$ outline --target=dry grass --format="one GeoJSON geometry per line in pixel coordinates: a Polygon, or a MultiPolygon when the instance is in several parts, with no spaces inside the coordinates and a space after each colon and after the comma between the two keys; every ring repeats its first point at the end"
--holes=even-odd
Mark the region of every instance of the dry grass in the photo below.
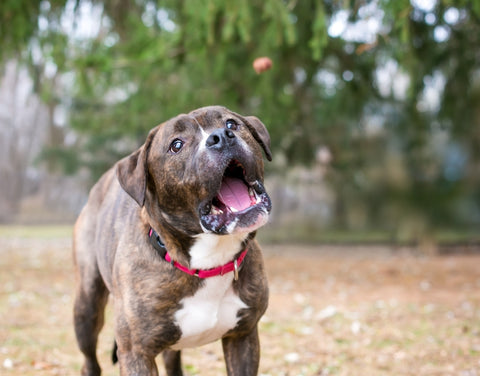
{"type": "MultiPolygon", "coordinates": [[[[301,248],[270,246],[265,249],[271,289],[270,307],[260,326],[262,348],[261,375],[447,375],[480,376],[480,255],[466,256],[419,257],[411,253],[380,248],[375,249],[331,247],[301,248]]],[[[71,317],[73,283],[70,238],[54,232],[55,236],[37,237],[0,236],[0,375],[78,375],[82,360],[74,340],[71,317]]],[[[220,344],[216,343],[184,352],[184,365],[187,375],[225,375],[220,344]]],[[[118,369],[110,364],[109,359],[113,337],[110,319],[102,334],[99,353],[105,375],[118,375],[118,369]]]]}

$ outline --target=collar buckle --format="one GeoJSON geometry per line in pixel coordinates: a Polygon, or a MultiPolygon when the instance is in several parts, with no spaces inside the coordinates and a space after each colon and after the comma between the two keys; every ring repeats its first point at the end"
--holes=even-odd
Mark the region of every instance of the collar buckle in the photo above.
{"type": "Polygon", "coordinates": [[[237,281],[238,281],[239,277],[238,260],[239,259],[235,259],[234,262],[234,280],[237,281]]]}

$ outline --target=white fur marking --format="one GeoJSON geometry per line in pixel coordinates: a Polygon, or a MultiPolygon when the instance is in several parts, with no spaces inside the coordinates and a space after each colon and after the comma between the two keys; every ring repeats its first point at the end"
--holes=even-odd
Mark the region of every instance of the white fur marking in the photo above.
{"type": "MultiPolygon", "coordinates": [[[[232,285],[234,276],[232,272],[222,276],[217,276],[205,279],[204,284],[195,294],[182,300],[182,308],[175,315],[175,320],[182,332],[181,338],[171,349],[178,350],[183,348],[200,346],[219,339],[227,332],[235,327],[238,321],[238,311],[248,307],[235,292],[232,285]]],[[[197,237],[195,243],[190,250],[191,259],[190,268],[199,269],[206,269],[223,265],[232,260],[235,255],[240,251],[240,246],[247,234],[226,235],[202,234],[197,237]]]]}
{"type": "Polygon", "coordinates": [[[248,234],[246,231],[245,233],[241,233],[228,235],[220,235],[208,233],[198,235],[194,244],[190,250],[190,254],[191,258],[190,263],[190,268],[195,269],[207,269],[217,267],[225,264],[233,260],[233,258],[238,252],[242,251],[241,244],[246,238],[248,234]]]}
{"type": "Polygon", "coordinates": [[[205,285],[201,288],[192,296],[182,300],[183,308],[176,312],[175,317],[176,324],[181,328],[182,335],[179,341],[170,348],[178,350],[185,348],[200,346],[214,341],[219,339],[227,332],[235,327],[238,321],[237,315],[239,310],[247,307],[245,303],[237,296],[232,287],[233,275],[234,274],[230,273],[226,275],[209,278],[205,281],[205,285]]]}
{"type": "Polygon", "coordinates": [[[202,138],[199,143],[198,151],[201,152],[205,150],[206,148],[206,142],[208,138],[211,135],[204,131],[204,130],[198,122],[197,123],[200,129],[202,136],[202,138]]]}

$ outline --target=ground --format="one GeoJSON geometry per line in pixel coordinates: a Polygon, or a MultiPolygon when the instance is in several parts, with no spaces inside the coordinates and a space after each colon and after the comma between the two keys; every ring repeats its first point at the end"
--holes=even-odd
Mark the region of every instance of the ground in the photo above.
{"type": "MultiPolygon", "coordinates": [[[[386,246],[331,246],[301,247],[289,245],[264,247],[271,292],[269,308],[260,325],[262,352],[260,375],[449,375],[480,376],[480,254],[462,254],[426,257],[407,249],[396,249],[386,246]]],[[[73,273],[70,238],[63,232],[46,234],[42,232],[25,235],[7,231],[0,232],[0,375],[78,375],[82,360],[75,343],[72,327],[72,309],[73,273]]],[[[196,349],[185,351],[183,355],[184,367],[187,375],[226,375],[220,344],[215,343],[196,349]]],[[[118,368],[111,365],[110,356],[113,341],[111,313],[108,309],[107,322],[100,340],[99,355],[105,375],[118,375],[118,368]]]]}

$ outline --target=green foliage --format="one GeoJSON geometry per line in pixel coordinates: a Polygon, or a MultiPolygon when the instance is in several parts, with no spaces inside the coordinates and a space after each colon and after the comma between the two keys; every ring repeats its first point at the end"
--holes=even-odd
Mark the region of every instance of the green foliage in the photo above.
{"type": "MultiPolygon", "coordinates": [[[[336,223],[339,227],[359,227],[373,225],[402,232],[414,227],[428,231],[432,226],[477,226],[480,222],[480,152],[477,146],[480,142],[480,93],[478,49],[480,45],[480,0],[468,1],[438,0],[431,9],[421,9],[408,0],[388,1],[243,0],[232,2],[221,0],[148,1],[136,0],[73,2],[76,11],[86,4],[103,7],[100,31],[94,38],[76,39],[64,34],[58,24],[68,2],[3,1],[0,5],[0,35],[4,47],[0,58],[23,55],[32,56],[33,46],[39,46],[45,59],[56,64],[58,75],[69,74],[73,82],[67,97],[55,97],[54,85],[39,73],[39,87],[48,103],[60,104],[70,109],[70,126],[79,137],[68,154],[64,149],[60,155],[70,171],[87,165],[94,179],[109,165],[141,143],[149,129],[172,116],[204,105],[221,104],[239,112],[258,115],[268,125],[277,162],[271,168],[284,169],[285,164],[313,164],[319,146],[325,145],[332,151],[333,163],[327,178],[337,196],[336,223]],[[372,39],[361,35],[329,37],[329,27],[340,12],[347,12],[349,26],[379,19],[381,25],[372,39]],[[251,64],[258,56],[269,56],[273,61],[272,69],[258,76],[253,70],[251,64]],[[425,98],[435,84],[439,100],[433,108],[425,98]],[[350,221],[351,211],[363,211],[369,223],[350,221]],[[380,82],[379,72],[386,67],[390,83],[380,82]],[[48,19],[48,28],[38,29],[38,17],[48,19]],[[407,83],[404,91],[395,88],[402,80],[407,83]],[[448,20],[448,11],[457,18],[448,20]]],[[[27,62],[34,67],[39,64],[34,58],[27,62]]]]}
{"type": "Polygon", "coordinates": [[[51,19],[55,19],[65,7],[67,0],[30,1],[3,0],[0,4],[0,39],[2,42],[2,48],[0,51],[0,60],[5,60],[14,57],[18,57],[23,53],[29,50],[28,46],[32,39],[36,38],[39,34],[38,25],[40,16],[46,16],[51,19]]]}
{"type": "Polygon", "coordinates": [[[312,51],[312,56],[315,61],[319,61],[321,59],[323,50],[328,42],[327,25],[325,13],[323,4],[319,1],[316,5],[316,12],[314,21],[312,26],[312,30],[313,36],[309,42],[309,46],[312,51]]]}

